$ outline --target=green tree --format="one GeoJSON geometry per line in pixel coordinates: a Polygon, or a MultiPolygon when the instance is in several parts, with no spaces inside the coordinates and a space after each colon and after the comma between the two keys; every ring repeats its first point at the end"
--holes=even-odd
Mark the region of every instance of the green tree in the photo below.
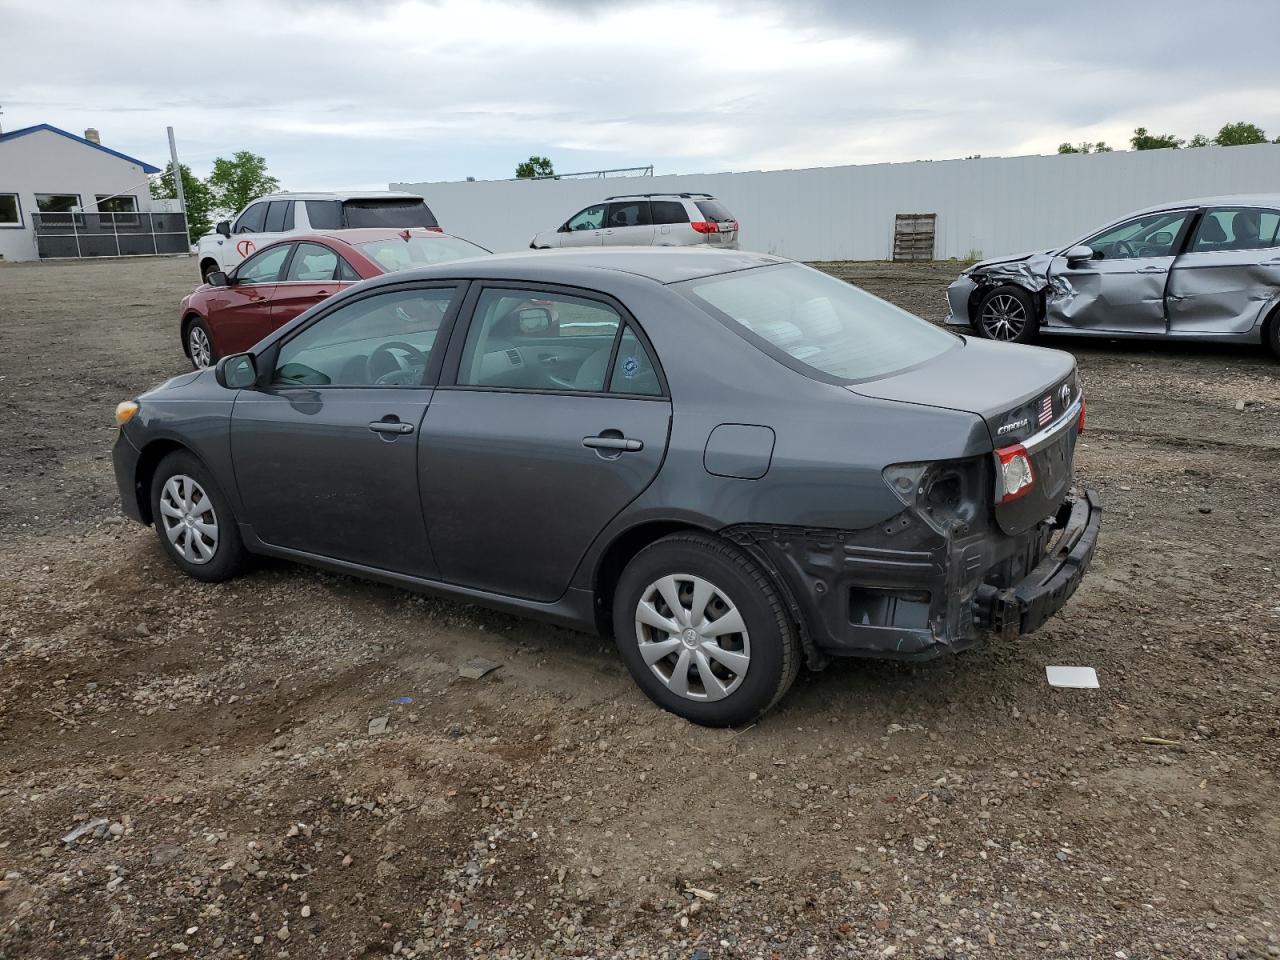
{"type": "Polygon", "coordinates": [[[551,160],[545,157],[533,155],[525,162],[519,163],[516,168],[516,178],[527,179],[549,177],[554,177],[554,170],[551,160]]]}
{"type": "Polygon", "coordinates": [[[1187,148],[1197,148],[1207,146],[1213,142],[1203,134],[1195,134],[1187,143],[1187,148]]]}
{"type": "Polygon", "coordinates": [[[1083,142],[1074,145],[1068,142],[1064,142],[1059,145],[1057,149],[1057,154],[1083,154],[1112,152],[1112,148],[1108,146],[1105,142],[1100,141],[1096,143],[1088,142],[1083,142]]]}
{"type": "Polygon", "coordinates": [[[230,160],[220,157],[215,159],[212,170],[206,181],[213,207],[221,216],[229,216],[240,210],[253,200],[266,194],[278,191],[280,187],[278,180],[268,174],[265,159],[248,151],[237,151],[230,160]]]}
{"type": "MultiPolygon", "coordinates": [[[[185,163],[180,166],[190,241],[195,242],[211,229],[211,199],[208,186],[193,174],[185,163]]],[[[171,166],[150,182],[150,194],[155,199],[176,199],[176,193],[171,166]]]]}
{"type": "Polygon", "coordinates": [[[1237,122],[1224,125],[1213,141],[1220,146],[1229,146],[1264,143],[1268,142],[1264,131],[1255,124],[1246,122],[1237,122]]]}
{"type": "Polygon", "coordinates": [[[1184,144],[1184,140],[1171,134],[1150,134],[1145,127],[1137,127],[1130,142],[1134,150],[1168,149],[1178,149],[1184,144]]]}
{"type": "Polygon", "coordinates": [[[1105,153],[1114,152],[1112,148],[1103,141],[1099,141],[1094,146],[1094,153],[1105,153]]]}

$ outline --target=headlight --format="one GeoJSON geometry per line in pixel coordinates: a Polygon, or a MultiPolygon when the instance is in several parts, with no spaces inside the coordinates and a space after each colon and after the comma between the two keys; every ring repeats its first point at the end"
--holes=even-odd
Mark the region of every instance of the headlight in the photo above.
{"type": "Polygon", "coordinates": [[[119,403],[115,409],[114,415],[117,425],[122,426],[135,416],[140,409],[140,405],[137,401],[131,400],[127,400],[119,403]]]}

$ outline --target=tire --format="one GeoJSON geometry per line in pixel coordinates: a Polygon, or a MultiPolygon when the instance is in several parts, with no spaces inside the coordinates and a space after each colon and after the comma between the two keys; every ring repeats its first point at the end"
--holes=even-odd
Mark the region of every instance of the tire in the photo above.
{"type": "Polygon", "coordinates": [[[214,366],[219,358],[218,351],[214,345],[212,336],[205,321],[197,317],[188,322],[184,329],[184,348],[195,369],[202,369],[214,366]]]}
{"type": "Polygon", "coordinates": [[[1280,362],[1280,308],[1277,308],[1272,314],[1264,328],[1264,342],[1269,349],[1274,359],[1280,362]]]}
{"type": "Polygon", "coordinates": [[[200,273],[202,282],[207,283],[209,274],[220,269],[219,265],[215,260],[207,259],[200,264],[200,273]]]}
{"type": "Polygon", "coordinates": [[[207,582],[220,582],[233,578],[245,568],[249,557],[238,531],[237,520],[229,504],[209,472],[195,456],[185,451],[176,451],[166,456],[157,466],[151,485],[151,503],[153,522],[162,546],[176,566],[190,577],[207,582]]]}
{"type": "Polygon", "coordinates": [[[1031,343],[1038,337],[1039,320],[1033,299],[1027,291],[1017,285],[1007,284],[995,288],[985,294],[979,302],[974,327],[979,336],[1000,342],[1031,343]]]}
{"type": "Polygon", "coordinates": [[[776,586],[758,565],[739,549],[717,538],[695,534],[677,534],[658,541],[640,551],[627,565],[617,583],[613,608],[614,635],[624,663],[643,692],[657,705],[695,723],[712,727],[736,726],[752,721],[770,708],[790,689],[802,661],[798,637],[776,586]],[[693,590],[697,589],[704,608],[696,615],[705,629],[738,614],[743,631],[706,636],[692,627],[693,590]],[[672,591],[682,605],[679,616],[671,617],[672,607],[665,599],[672,591]],[[704,663],[712,675],[709,682],[703,679],[704,663]],[[679,634],[664,630],[659,623],[679,629],[679,634]],[[650,612],[642,615],[642,602],[650,612]],[[705,652],[714,647],[719,654],[705,652]]]}

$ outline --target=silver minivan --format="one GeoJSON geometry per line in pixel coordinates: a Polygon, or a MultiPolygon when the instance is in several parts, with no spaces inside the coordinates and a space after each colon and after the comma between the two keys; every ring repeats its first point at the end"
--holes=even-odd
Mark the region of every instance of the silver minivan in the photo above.
{"type": "Polygon", "coordinates": [[[531,240],[530,247],[534,249],[604,246],[708,246],[721,249],[737,249],[739,224],[719,200],[706,193],[654,193],[614,196],[580,210],[555,229],[538,233],[531,240]]]}

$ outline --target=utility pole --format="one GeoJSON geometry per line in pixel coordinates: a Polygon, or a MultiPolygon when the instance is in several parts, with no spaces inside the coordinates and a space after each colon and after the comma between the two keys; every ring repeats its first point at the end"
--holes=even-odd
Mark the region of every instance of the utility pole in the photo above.
{"type": "Polygon", "coordinates": [[[167,126],[167,132],[171,156],[171,167],[176,195],[185,219],[187,215],[181,170],[177,152],[173,126],[167,126]]]}

